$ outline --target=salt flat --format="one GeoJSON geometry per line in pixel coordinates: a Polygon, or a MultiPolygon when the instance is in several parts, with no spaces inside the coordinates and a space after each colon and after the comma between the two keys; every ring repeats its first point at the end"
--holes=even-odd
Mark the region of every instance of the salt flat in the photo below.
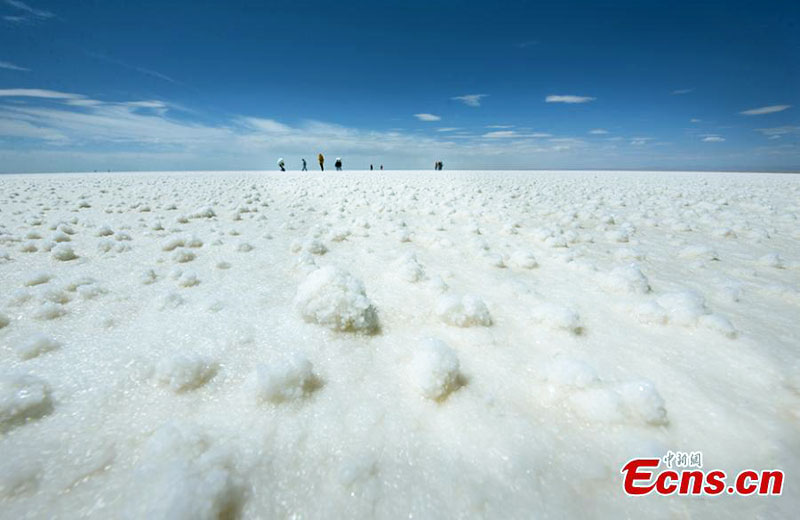
{"type": "Polygon", "coordinates": [[[627,172],[494,172],[184,173],[0,175],[0,517],[183,518],[377,518],[646,516],[650,518],[789,516],[800,506],[800,319],[800,175],[627,172]],[[782,468],[788,473],[783,497],[625,497],[619,468],[632,457],[664,455],[667,451],[703,451],[705,467],[729,470],[782,468]]]}

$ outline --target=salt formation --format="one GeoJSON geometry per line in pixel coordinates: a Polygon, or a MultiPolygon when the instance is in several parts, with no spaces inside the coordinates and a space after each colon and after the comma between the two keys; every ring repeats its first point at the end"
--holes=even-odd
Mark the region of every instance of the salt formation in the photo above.
{"type": "Polygon", "coordinates": [[[310,273],[305,280],[298,288],[294,301],[295,307],[305,321],[316,323],[338,331],[363,331],[369,333],[376,332],[378,328],[377,311],[367,296],[362,282],[343,270],[333,266],[325,266],[310,273]]]}
{"type": "MultiPolygon", "coordinates": [[[[621,493],[619,470],[629,459],[675,451],[702,451],[706,465],[728,471],[780,467],[790,476],[800,473],[795,440],[800,407],[800,321],[800,175],[634,172],[347,172],[341,173],[183,172],[0,176],[0,518],[180,518],[529,518],[580,518],[588,509],[601,518],[708,516],[707,500],[633,500],[621,493]]],[[[717,500],[712,513],[720,517],[789,516],[800,507],[800,481],[787,477],[783,496],[773,500],[717,500]]]]}
{"type": "Polygon", "coordinates": [[[468,294],[462,296],[448,294],[441,296],[436,306],[436,313],[442,321],[448,324],[460,327],[485,326],[492,326],[492,319],[488,309],[482,299],[475,295],[468,294]]]}
{"type": "Polygon", "coordinates": [[[183,392],[195,389],[207,383],[217,373],[218,365],[214,360],[204,356],[193,354],[181,354],[162,359],[156,366],[154,376],[155,380],[175,392],[183,392]]]}
{"type": "Polygon", "coordinates": [[[260,401],[270,401],[275,403],[300,399],[312,392],[318,383],[312,371],[313,366],[309,360],[300,354],[292,354],[285,359],[268,364],[259,364],[256,369],[251,382],[256,399],[260,401]]]}
{"type": "Polygon", "coordinates": [[[233,470],[231,458],[224,450],[214,445],[208,437],[184,426],[173,424],[167,424],[154,433],[145,445],[141,459],[130,478],[139,485],[139,492],[130,495],[124,509],[130,518],[197,519],[210,520],[236,516],[242,492],[241,485],[233,470]]]}
{"type": "Polygon", "coordinates": [[[12,428],[23,425],[26,421],[35,420],[49,413],[52,406],[49,385],[40,378],[30,375],[19,375],[8,374],[0,376],[0,435],[12,428]]]}
{"type": "Polygon", "coordinates": [[[423,341],[414,354],[411,366],[413,384],[423,397],[435,400],[441,400],[457,387],[459,382],[459,361],[456,352],[442,341],[432,338],[423,341]]]}
{"type": "Polygon", "coordinates": [[[15,350],[18,356],[24,360],[31,359],[40,355],[60,348],[61,344],[53,338],[41,333],[37,333],[27,338],[15,346],[15,350]]]}

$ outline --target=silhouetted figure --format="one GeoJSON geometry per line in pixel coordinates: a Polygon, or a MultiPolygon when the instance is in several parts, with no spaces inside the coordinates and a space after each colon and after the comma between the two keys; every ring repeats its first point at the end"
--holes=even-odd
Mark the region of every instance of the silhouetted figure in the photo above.
{"type": "Polygon", "coordinates": [[[381,163],[380,167],[381,172],[384,168],[382,164],[381,163]]]}
{"type": "Polygon", "coordinates": [[[342,169],[342,159],[337,157],[335,163],[335,167],[337,171],[341,171],[342,169]]]}
{"type": "Polygon", "coordinates": [[[373,166],[374,165],[370,164],[370,171],[373,171],[373,166]]]}
{"type": "Polygon", "coordinates": [[[324,157],[322,153],[318,154],[318,159],[321,171],[324,171],[324,157]]]}
{"type": "Polygon", "coordinates": [[[280,168],[280,171],[285,172],[285,164],[283,158],[279,158],[277,163],[279,168],[280,168]]]}
{"type": "Polygon", "coordinates": [[[302,163],[302,166],[301,171],[307,171],[307,164],[305,159],[303,158],[301,159],[302,163]]]}

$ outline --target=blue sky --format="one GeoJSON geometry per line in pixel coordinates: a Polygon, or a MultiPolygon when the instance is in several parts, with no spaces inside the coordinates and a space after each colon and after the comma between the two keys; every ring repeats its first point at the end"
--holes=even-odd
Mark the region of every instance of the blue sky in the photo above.
{"type": "Polygon", "coordinates": [[[800,170],[800,2],[738,1],[671,2],[637,1],[526,2],[414,1],[393,2],[123,1],[0,0],[0,171],[158,170],[163,169],[273,169],[279,156],[294,170],[303,156],[311,163],[318,152],[343,158],[346,168],[361,169],[372,163],[390,168],[431,168],[435,159],[443,160],[446,168],[531,168],[800,170]]]}

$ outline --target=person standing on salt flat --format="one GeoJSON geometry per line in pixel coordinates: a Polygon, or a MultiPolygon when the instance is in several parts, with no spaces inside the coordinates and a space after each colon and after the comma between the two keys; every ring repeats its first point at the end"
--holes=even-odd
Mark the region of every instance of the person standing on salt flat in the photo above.
{"type": "Polygon", "coordinates": [[[302,163],[301,171],[307,171],[307,163],[305,159],[303,158],[301,159],[302,163]]]}
{"type": "Polygon", "coordinates": [[[318,160],[320,167],[321,171],[324,171],[324,157],[322,153],[319,153],[318,156],[318,160]]]}
{"type": "Polygon", "coordinates": [[[279,158],[277,163],[279,167],[282,172],[285,172],[285,164],[283,158],[279,158]]]}
{"type": "Polygon", "coordinates": [[[341,171],[342,169],[342,159],[337,157],[335,163],[335,167],[337,171],[341,171]]]}

